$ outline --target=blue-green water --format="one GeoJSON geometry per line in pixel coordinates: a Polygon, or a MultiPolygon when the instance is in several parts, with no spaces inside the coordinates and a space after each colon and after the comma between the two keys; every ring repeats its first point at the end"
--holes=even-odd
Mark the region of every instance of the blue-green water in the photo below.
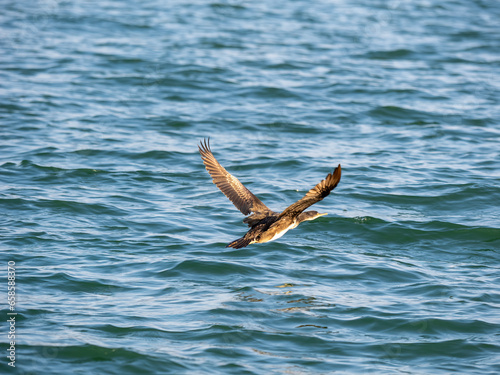
{"type": "Polygon", "coordinates": [[[83,1],[26,1],[3,1],[0,19],[0,178],[2,314],[0,373],[22,374],[499,374],[500,368],[500,3],[493,1],[451,0],[403,1],[83,1]],[[302,224],[277,241],[236,250],[223,247],[246,232],[242,216],[211,182],[198,154],[197,143],[209,135],[217,159],[274,210],[280,211],[296,200],[341,162],[344,176],[336,191],[313,208],[330,215],[302,224]],[[8,365],[7,264],[16,262],[16,369],[8,365]]]}

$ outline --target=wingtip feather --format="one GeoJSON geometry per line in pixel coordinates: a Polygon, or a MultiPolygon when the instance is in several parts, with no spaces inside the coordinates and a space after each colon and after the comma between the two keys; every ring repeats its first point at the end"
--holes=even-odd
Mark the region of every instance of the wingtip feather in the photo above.
{"type": "Polygon", "coordinates": [[[226,244],[226,248],[229,247],[236,249],[239,249],[247,246],[250,244],[251,240],[244,237],[238,239],[233,241],[227,245],[226,244]]]}

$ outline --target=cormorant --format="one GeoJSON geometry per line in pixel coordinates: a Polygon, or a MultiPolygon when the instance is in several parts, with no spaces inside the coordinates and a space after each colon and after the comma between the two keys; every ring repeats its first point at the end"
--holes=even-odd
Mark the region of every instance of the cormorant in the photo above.
{"type": "Polygon", "coordinates": [[[205,140],[199,144],[199,151],[204,164],[215,184],[244,215],[253,214],[242,220],[251,228],[244,236],[230,243],[226,246],[238,249],[254,243],[263,243],[277,239],[284,235],[287,231],[296,227],[302,222],[315,219],[326,214],[315,211],[303,211],[310,206],[322,200],[337,186],[341,177],[341,168],[340,163],[336,169],[313,188],[301,199],[289,206],[281,213],[272,211],[244,186],[241,182],[222,167],[211,152],[209,141],[205,140]]]}

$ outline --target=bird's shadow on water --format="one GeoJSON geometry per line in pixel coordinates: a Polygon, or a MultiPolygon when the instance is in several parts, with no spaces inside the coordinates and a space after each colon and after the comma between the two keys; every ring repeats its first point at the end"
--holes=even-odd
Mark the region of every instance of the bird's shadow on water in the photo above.
{"type": "MultiPolygon", "coordinates": [[[[328,308],[335,306],[312,295],[298,291],[302,286],[309,289],[310,285],[300,285],[287,282],[277,285],[258,287],[245,287],[233,289],[234,298],[229,303],[225,303],[224,308],[238,313],[240,323],[232,326],[229,330],[221,334],[221,343],[229,350],[236,351],[240,350],[242,346],[259,351],[259,338],[268,334],[285,335],[296,334],[308,336],[307,330],[315,330],[314,335],[320,330],[322,334],[328,331],[328,326],[317,324],[316,319],[321,314],[316,314],[313,310],[328,308]],[[280,328],[270,326],[268,322],[277,320],[283,323],[280,328]]],[[[278,355],[274,352],[269,354],[278,355]]],[[[282,353],[277,356],[285,355],[282,353]]]]}
{"type": "MultiPolygon", "coordinates": [[[[290,334],[313,335],[319,332],[323,334],[329,329],[325,324],[318,323],[317,319],[325,313],[318,311],[332,308],[336,305],[315,295],[313,284],[305,284],[289,272],[284,272],[282,268],[285,261],[291,257],[291,252],[303,254],[311,250],[308,246],[296,249],[288,244],[275,242],[239,249],[223,248],[213,255],[222,261],[226,260],[247,266],[256,271],[237,279],[228,286],[233,297],[228,301],[222,303],[220,308],[225,311],[223,315],[237,316],[237,323],[234,318],[220,333],[220,340],[218,344],[235,354],[240,351],[242,347],[259,350],[260,346],[258,338],[270,334],[286,335],[290,334]],[[279,329],[269,326],[269,322],[282,319],[286,322],[290,317],[290,322],[279,329]]],[[[218,243],[210,246],[217,249],[218,243]]]]}

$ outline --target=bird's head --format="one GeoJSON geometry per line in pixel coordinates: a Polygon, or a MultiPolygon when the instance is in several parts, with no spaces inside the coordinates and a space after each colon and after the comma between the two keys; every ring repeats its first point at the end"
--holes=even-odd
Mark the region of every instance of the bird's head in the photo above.
{"type": "Polygon", "coordinates": [[[307,221],[312,220],[313,220],[321,216],[327,215],[327,213],[320,213],[316,211],[306,211],[308,212],[303,212],[298,216],[299,222],[307,221]]]}

